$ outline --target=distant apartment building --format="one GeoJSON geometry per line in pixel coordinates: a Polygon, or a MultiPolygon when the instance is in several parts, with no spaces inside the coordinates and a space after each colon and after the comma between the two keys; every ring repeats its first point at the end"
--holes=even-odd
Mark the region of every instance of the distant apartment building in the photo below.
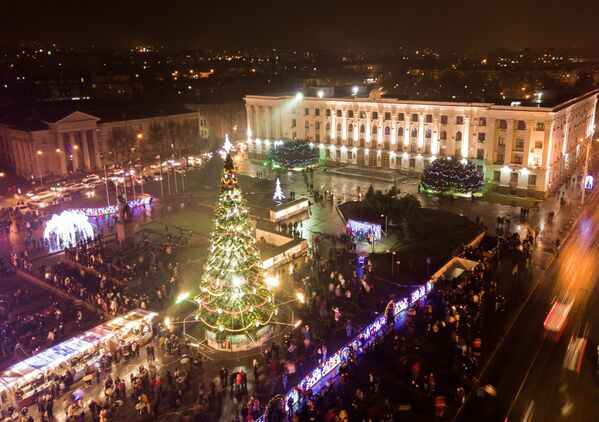
{"type": "Polygon", "coordinates": [[[487,180],[496,185],[497,190],[508,194],[542,198],[562,183],[584,159],[584,150],[593,134],[597,99],[597,89],[583,95],[564,98],[553,103],[525,106],[518,104],[405,101],[387,98],[343,98],[311,97],[299,95],[265,96],[245,96],[247,119],[247,143],[250,156],[263,156],[274,142],[297,139],[313,143],[320,151],[321,160],[332,165],[355,165],[393,169],[409,174],[420,174],[432,160],[453,157],[475,161],[487,180]]]}
{"type": "Polygon", "coordinates": [[[102,153],[107,158],[110,152],[107,146],[107,141],[112,130],[118,127],[126,127],[140,139],[148,139],[151,134],[151,126],[156,123],[163,124],[170,122],[178,123],[188,121],[199,126],[199,112],[187,110],[181,107],[173,108],[134,108],[125,110],[116,108],[98,109],[94,111],[79,111],[74,104],[70,109],[58,107],[58,109],[48,108],[34,112],[17,111],[0,117],[0,164],[14,169],[17,175],[27,178],[37,178],[40,172],[43,176],[54,175],[65,175],[70,173],[92,171],[102,168],[102,153]]]}

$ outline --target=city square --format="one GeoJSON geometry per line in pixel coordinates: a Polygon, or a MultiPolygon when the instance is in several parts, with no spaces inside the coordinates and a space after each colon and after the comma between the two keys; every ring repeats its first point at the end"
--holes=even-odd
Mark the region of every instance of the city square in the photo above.
{"type": "Polygon", "coordinates": [[[598,288],[599,273],[598,148],[595,118],[598,98],[599,58],[594,49],[518,49],[458,55],[429,49],[391,50],[378,56],[348,51],[297,54],[294,50],[188,50],[140,44],[122,51],[28,43],[6,48],[0,74],[0,421],[263,421],[518,421],[594,420],[599,375],[598,288]]]}

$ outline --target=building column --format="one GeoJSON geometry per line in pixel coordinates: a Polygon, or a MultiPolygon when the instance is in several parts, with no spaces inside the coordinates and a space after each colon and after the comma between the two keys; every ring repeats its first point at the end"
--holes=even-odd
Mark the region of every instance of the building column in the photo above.
{"type": "Polygon", "coordinates": [[[377,137],[378,147],[382,149],[382,144],[384,139],[383,118],[383,112],[379,112],[378,115],[379,116],[377,124],[378,125],[377,132],[377,137]]]}
{"type": "Polygon", "coordinates": [[[507,123],[506,137],[505,160],[504,162],[512,164],[512,154],[514,134],[514,120],[508,120],[507,123]]]}
{"type": "Polygon", "coordinates": [[[394,147],[396,143],[396,139],[397,131],[396,123],[395,119],[396,113],[392,113],[391,130],[391,145],[394,146],[390,149],[395,149],[394,147]]]}
{"type": "Polygon", "coordinates": [[[418,125],[418,139],[417,144],[418,148],[422,148],[424,145],[424,120],[425,118],[424,113],[419,113],[418,120],[419,120],[418,125]]]}
{"type": "Polygon", "coordinates": [[[248,146],[250,145],[252,138],[252,115],[251,111],[252,105],[246,105],[246,120],[247,124],[246,131],[246,138],[248,146]]]}
{"type": "MultiPolygon", "coordinates": [[[[98,169],[102,168],[103,164],[102,165],[101,154],[102,153],[98,139],[98,131],[99,130],[95,129],[92,132],[92,140],[94,144],[95,154],[94,153],[95,167],[98,169]]],[[[143,141],[147,143],[147,140],[143,141]]]]}
{"type": "Polygon", "coordinates": [[[270,106],[264,106],[263,109],[263,114],[265,122],[265,139],[274,140],[272,136],[271,129],[270,110],[270,106]]]}
{"type": "Polygon", "coordinates": [[[341,133],[343,144],[347,143],[347,112],[346,110],[342,110],[342,133],[341,133]]]}
{"type": "Polygon", "coordinates": [[[411,114],[405,112],[404,117],[405,124],[404,133],[404,147],[406,147],[410,145],[411,141],[410,124],[411,114]]]}
{"type": "Polygon", "coordinates": [[[79,167],[79,163],[78,152],[75,148],[75,146],[76,146],[73,132],[69,132],[68,134],[71,153],[73,164],[73,172],[74,172],[78,171],[79,167]]]}
{"type": "Polygon", "coordinates": [[[331,112],[331,138],[330,142],[332,143],[336,142],[337,133],[336,132],[336,123],[337,125],[336,118],[336,110],[332,109],[331,112]]]}
{"type": "Polygon", "coordinates": [[[431,154],[434,155],[438,154],[439,150],[438,140],[439,134],[439,121],[437,115],[433,116],[433,128],[432,132],[431,149],[431,154]]]}
{"type": "Polygon", "coordinates": [[[81,138],[81,144],[83,144],[79,147],[82,148],[84,169],[88,170],[92,168],[91,163],[89,147],[87,141],[87,134],[82,132],[80,132],[81,138]]]}
{"type": "Polygon", "coordinates": [[[464,130],[462,140],[462,151],[461,149],[462,158],[466,158],[467,159],[469,155],[469,151],[470,139],[469,140],[470,132],[470,116],[465,116],[464,119],[464,130]]]}

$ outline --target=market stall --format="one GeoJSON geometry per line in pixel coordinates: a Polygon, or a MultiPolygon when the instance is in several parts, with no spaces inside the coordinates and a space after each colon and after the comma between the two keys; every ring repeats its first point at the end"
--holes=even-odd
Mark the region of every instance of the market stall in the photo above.
{"type": "Polygon", "coordinates": [[[145,343],[151,335],[151,321],[157,314],[146,310],[136,309],[121,317],[116,318],[106,323],[95,327],[79,335],[75,336],[18,363],[0,373],[0,401],[4,407],[9,405],[30,406],[35,400],[35,396],[48,390],[55,383],[69,385],[85,376],[89,372],[95,371],[95,367],[105,354],[110,352],[117,348],[135,341],[139,344],[145,343]]]}

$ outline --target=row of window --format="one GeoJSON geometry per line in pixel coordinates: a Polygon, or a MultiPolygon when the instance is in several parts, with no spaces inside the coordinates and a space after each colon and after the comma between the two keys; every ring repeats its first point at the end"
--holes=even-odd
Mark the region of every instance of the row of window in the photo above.
{"type": "MultiPolygon", "coordinates": [[[[517,184],[521,175],[517,172],[511,172],[510,174],[510,178],[509,182],[512,184],[517,184]]],[[[535,186],[537,182],[537,176],[533,174],[529,174],[528,177],[528,185],[531,186],[535,186]]],[[[501,180],[501,171],[497,170],[493,172],[493,181],[499,183],[501,180]]]]}
{"type": "MultiPolygon", "coordinates": [[[[526,122],[522,120],[518,120],[516,124],[517,130],[526,130],[526,122]]],[[[498,129],[507,129],[507,120],[502,119],[498,120],[498,129]]],[[[464,116],[455,116],[455,124],[459,125],[463,125],[465,120],[464,116]]],[[[478,126],[487,126],[487,118],[483,117],[478,117],[478,126]]],[[[536,122],[535,130],[540,131],[544,131],[545,129],[544,122],[536,122]]],[[[448,124],[449,116],[445,115],[440,115],[440,124],[448,124]]],[[[410,117],[411,122],[419,122],[419,114],[412,113],[410,117]]],[[[433,114],[426,114],[424,121],[427,123],[433,123],[433,114]]],[[[354,110],[347,110],[347,118],[354,118],[354,110]]],[[[384,112],[384,120],[391,120],[391,112],[384,112]]],[[[398,113],[397,118],[398,121],[404,121],[405,117],[404,113],[398,113]]],[[[366,118],[366,111],[359,111],[359,118],[364,119],[366,118]]],[[[378,112],[371,112],[371,119],[375,120],[378,119],[378,112]]],[[[332,109],[326,109],[324,114],[328,117],[331,116],[332,109]]],[[[310,116],[310,108],[305,108],[304,113],[305,116],[310,116]]],[[[320,116],[320,109],[314,109],[314,116],[320,116]]],[[[342,117],[342,110],[336,110],[336,117],[342,117]]]]}

